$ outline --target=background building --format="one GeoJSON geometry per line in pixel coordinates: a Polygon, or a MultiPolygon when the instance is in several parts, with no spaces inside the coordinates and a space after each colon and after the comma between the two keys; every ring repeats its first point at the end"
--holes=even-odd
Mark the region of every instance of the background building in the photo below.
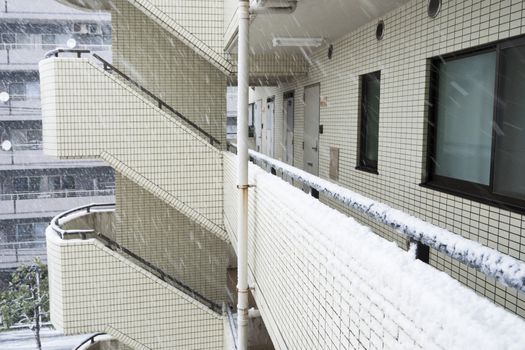
{"type": "Polygon", "coordinates": [[[111,59],[111,23],[109,14],[92,13],[75,10],[51,0],[6,0],[2,5],[0,15],[0,93],[4,97],[0,104],[0,142],[10,141],[12,149],[0,151],[0,269],[10,269],[37,256],[46,260],[44,230],[53,216],[66,209],[88,203],[113,200],[114,178],[113,171],[102,162],[94,160],[76,161],[61,160],[43,155],[42,149],[42,124],[38,62],[44,58],[45,53],[58,47],[66,48],[71,46],[96,52],[107,59],[111,59]]]}

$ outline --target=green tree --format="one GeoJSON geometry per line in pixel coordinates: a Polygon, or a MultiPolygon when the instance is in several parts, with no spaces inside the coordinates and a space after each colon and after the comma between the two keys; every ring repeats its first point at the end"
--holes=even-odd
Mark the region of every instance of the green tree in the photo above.
{"type": "Polygon", "coordinates": [[[47,267],[37,257],[32,264],[20,266],[12,275],[8,288],[0,294],[0,312],[5,325],[9,327],[15,324],[20,324],[27,325],[33,332],[38,350],[42,349],[40,337],[40,330],[42,325],[42,321],[48,317],[49,304],[48,287],[48,278],[47,267]]]}

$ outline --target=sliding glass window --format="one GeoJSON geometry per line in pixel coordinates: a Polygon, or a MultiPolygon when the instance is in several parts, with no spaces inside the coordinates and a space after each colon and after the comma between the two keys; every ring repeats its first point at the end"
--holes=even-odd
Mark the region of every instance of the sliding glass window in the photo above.
{"type": "Polygon", "coordinates": [[[426,184],[431,187],[485,202],[521,211],[525,209],[525,128],[525,99],[522,94],[525,89],[525,40],[509,40],[476,51],[441,57],[432,60],[430,139],[428,180],[426,184]]]}

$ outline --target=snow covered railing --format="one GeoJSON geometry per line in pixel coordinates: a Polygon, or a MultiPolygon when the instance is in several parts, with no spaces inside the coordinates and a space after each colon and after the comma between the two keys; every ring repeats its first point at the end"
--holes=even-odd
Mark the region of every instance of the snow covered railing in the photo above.
{"type": "Polygon", "coordinates": [[[313,175],[294,167],[254,151],[250,149],[249,154],[252,159],[264,163],[294,180],[305,185],[347,207],[355,210],[382,224],[388,225],[396,231],[412,240],[433,248],[458,261],[481,272],[506,286],[514,288],[525,293],[525,263],[508,255],[502,253],[494,249],[486,247],[477,242],[468,239],[415,217],[404,212],[366,197],[348,189],[313,175]]]}

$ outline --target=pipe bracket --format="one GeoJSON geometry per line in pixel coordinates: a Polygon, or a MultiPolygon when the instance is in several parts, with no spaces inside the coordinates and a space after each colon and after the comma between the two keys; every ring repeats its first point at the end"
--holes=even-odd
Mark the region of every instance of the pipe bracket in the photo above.
{"type": "Polygon", "coordinates": [[[238,185],[236,186],[238,190],[239,189],[246,189],[254,187],[256,187],[256,185],[252,184],[249,184],[245,185],[238,185]]]}

